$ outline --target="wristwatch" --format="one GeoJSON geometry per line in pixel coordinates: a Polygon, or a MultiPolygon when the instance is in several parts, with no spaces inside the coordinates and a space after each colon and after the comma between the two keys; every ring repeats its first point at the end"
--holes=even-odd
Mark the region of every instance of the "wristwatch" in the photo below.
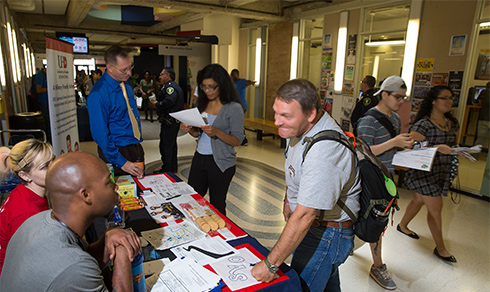
{"type": "Polygon", "coordinates": [[[280,269],[275,265],[271,264],[267,258],[267,256],[264,260],[264,262],[271,273],[275,273],[280,269]]]}

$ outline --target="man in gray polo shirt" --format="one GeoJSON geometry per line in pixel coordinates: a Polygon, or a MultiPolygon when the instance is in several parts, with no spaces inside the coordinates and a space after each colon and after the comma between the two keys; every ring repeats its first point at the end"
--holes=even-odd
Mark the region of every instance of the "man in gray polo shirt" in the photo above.
{"type": "Polygon", "coordinates": [[[353,247],[354,234],[353,223],[348,216],[336,203],[340,200],[357,216],[359,209],[360,179],[354,155],[350,150],[337,141],[324,140],[316,143],[311,147],[303,162],[303,154],[306,144],[303,144],[305,137],[310,137],[323,130],[333,130],[344,134],[333,118],[321,110],[321,104],[315,85],[304,79],[295,79],[284,83],[277,92],[274,105],[275,123],[279,127],[278,132],[281,137],[287,139],[288,145],[286,155],[285,168],[287,188],[283,212],[287,223],[278,241],[266,259],[256,265],[252,270],[252,274],[258,281],[269,282],[273,279],[278,266],[294,251],[291,265],[298,273],[302,279],[302,285],[313,291],[340,291],[340,284],[338,268],[347,258],[353,247]]]}

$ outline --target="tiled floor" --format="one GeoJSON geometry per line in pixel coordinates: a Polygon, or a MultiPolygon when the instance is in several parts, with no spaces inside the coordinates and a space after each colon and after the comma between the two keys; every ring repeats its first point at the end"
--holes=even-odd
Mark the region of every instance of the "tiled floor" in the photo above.
{"type": "MultiPolygon", "coordinates": [[[[421,238],[416,241],[396,231],[396,225],[401,219],[405,207],[411,199],[411,192],[401,189],[399,204],[402,210],[393,217],[394,225],[389,227],[385,234],[383,242],[383,257],[398,286],[398,291],[490,291],[490,237],[489,226],[490,222],[489,203],[472,197],[462,196],[459,204],[454,204],[450,198],[444,198],[443,217],[443,233],[448,250],[454,254],[458,261],[455,265],[446,264],[432,254],[434,244],[426,222],[426,211],[424,207],[410,224],[410,228],[417,232],[421,238]]],[[[284,225],[282,217],[282,201],[285,189],[283,168],[284,160],[278,140],[266,136],[262,142],[256,141],[254,133],[247,131],[249,146],[238,146],[238,155],[237,172],[231,184],[227,204],[227,211],[230,218],[269,249],[273,246],[281,232],[284,225]]],[[[354,254],[340,268],[342,291],[384,291],[368,275],[372,260],[368,245],[358,241],[354,254]]],[[[186,134],[178,138],[179,150],[179,176],[185,180],[188,174],[190,163],[195,147],[195,139],[186,134]]],[[[157,140],[142,142],[146,154],[145,159],[147,163],[158,161],[160,157],[157,140]]],[[[84,142],[81,146],[82,151],[96,152],[94,142],[84,142]]]]}

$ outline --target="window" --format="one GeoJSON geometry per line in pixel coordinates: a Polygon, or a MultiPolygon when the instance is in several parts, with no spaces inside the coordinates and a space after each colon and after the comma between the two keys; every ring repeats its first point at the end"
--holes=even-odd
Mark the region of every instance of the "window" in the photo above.
{"type": "Polygon", "coordinates": [[[323,18],[318,18],[316,19],[306,19],[301,21],[300,28],[299,51],[298,65],[299,71],[298,77],[306,79],[313,83],[318,89],[320,86],[321,60],[322,48],[323,18]]]}
{"type": "Polygon", "coordinates": [[[392,75],[401,75],[405,45],[405,41],[409,15],[409,4],[392,7],[373,8],[365,10],[364,22],[361,37],[363,56],[361,61],[360,78],[367,75],[371,75],[380,81],[392,75]]]}

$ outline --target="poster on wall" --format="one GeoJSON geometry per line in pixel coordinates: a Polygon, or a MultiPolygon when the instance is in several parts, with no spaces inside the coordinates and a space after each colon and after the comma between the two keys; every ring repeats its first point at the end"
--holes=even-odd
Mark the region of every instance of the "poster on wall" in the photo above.
{"type": "Polygon", "coordinates": [[[326,34],[324,35],[323,44],[323,48],[331,48],[331,43],[332,35],[330,34],[326,34]]]}
{"type": "Polygon", "coordinates": [[[463,74],[465,73],[462,71],[449,71],[448,86],[453,90],[460,90],[462,86],[463,74]]]}
{"type": "Polygon", "coordinates": [[[415,86],[414,88],[413,95],[414,98],[418,98],[422,99],[426,95],[430,88],[430,87],[415,86]]]}
{"type": "Polygon", "coordinates": [[[434,58],[419,58],[418,60],[417,58],[416,68],[416,72],[433,72],[434,58]]]}
{"type": "Polygon", "coordinates": [[[344,132],[346,132],[350,130],[350,120],[342,119],[341,120],[341,127],[344,132]]]}
{"type": "Polygon", "coordinates": [[[331,115],[332,115],[333,105],[333,98],[325,98],[324,101],[323,106],[323,110],[330,114],[331,115]]]}
{"type": "Polygon", "coordinates": [[[342,89],[342,93],[345,95],[351,95],[352,97],[354,90],[354,84],[351,82],[346,82],[345,84],[344,82],[342,89]]]}
{"type": "Polygon", "coordinates": [[[47,80],[48,86],[48,99],[52,145],[54,149],[54,154],[58,156],[65,153],[79,150],[79,142],[76,103],[74,85],[73,54],[73,45],[69,43],[46,37],[47,80]]]}
{"type": "Polygon", "coordinates": [[[341,119],[350,120],[351,115],[353,110],[354,105],[354,101],[355,99],[351,96],[343,96],[342,98],[341,115],[341,119]]]}
{"type": "Polygon", "coordinates": [[[332,68],[331,69],[333,50],[330,48],[326,48],[322,49],[322,59],[321,69],[324,70],[331,70],[332,68]]]}
{"type": "Polygon", "coordinates": [[[481,49],[478,55],[478,57],[475,72],[475,79],[482,80],[490,80],[490,49],[481,49]]]}
{"type": "Polygon", "coordinates": [[[354,65],[346,65],[344,77],[344,80],[347,80],[352,81],[354,79],[354,75],[355,67],[354,65]]]}
{"type": "Polygon", "coordinates": [[[412,104],[411,111],[416,112],[418,112],[420,110],[420,106],[423,100],[424,99],[414,99],[416,98],[412,99],[412,104]]]}
{"type": "Polygon", "coordinates": [[[346,64],[351,65],[355,64],[356,60],[356,49],[357,35],[349,35],[348,44],[348,49],[347,47],[348,53],[346,59],[346,64]]]}
{"type": "Polygon", "coordinates": [[[465,49],[466,39],[466,35],[455,35],[451,37],[449,56],[460,56],[464,55],[465,49]]]}
{"type": "Polygon", "coordinates": [[[458,107],[460,98],[461,91],[456,90],[454,91],[453,92],[453,102],[452,107],[458,107]]]}
{"type": "Polygon", "coordinates": [[[431,86],[432,73],[418,72],[416,72],[415,75],[415,81],[414,85],[417,86],[431,86]]]}
{"type": "Polygon", "coordinates": [[[320,90],[322,90],[327,91],[329,88],[330,90],[331,81],[331,77],[330,79],[331,73],[331,71],[329,70],[321,70],[321,77],[320,90]]]}
{"type": "Polygon", "coordinates": [[[448,81],[448,77],[449,77],[448,73],[433,73],[432,75],[431,86],[444,85],[446,85],[447,87],[448,81]]]}

